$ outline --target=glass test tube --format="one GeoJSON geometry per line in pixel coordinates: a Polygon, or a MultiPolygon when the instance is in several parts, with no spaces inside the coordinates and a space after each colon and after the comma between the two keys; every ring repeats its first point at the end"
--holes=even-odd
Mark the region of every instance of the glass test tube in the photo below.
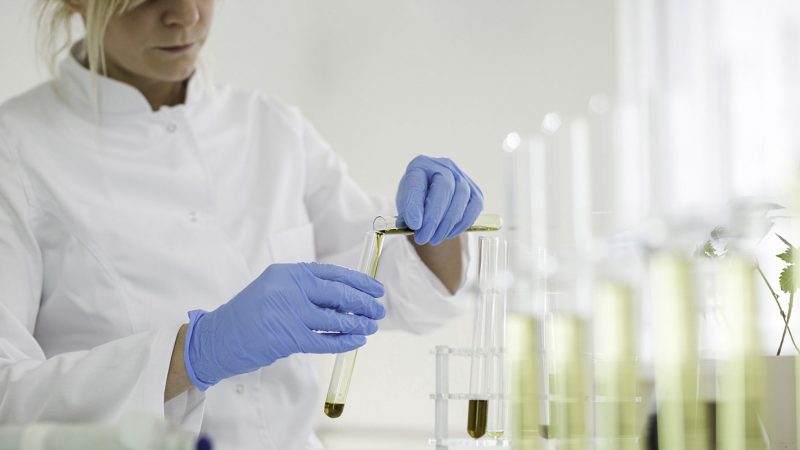
{"type": "Polygon", "coordinates": [[[718,404],[717,427],[718,448],[722,450],[762,450],[766,448],[760,423],[764,416],[764,391],[765,381],[758,343],[757,317],[756,270],[750,259],[735,251],[730,251],[720,263],[717,282],[719,297],[725,299],[726,339],[729,347],[722,366],[722,372],[719,380],[720,400],[718,404]]]}
{"type": "Polygon", "coordinates": [[[564,313],[552,313],[549,319],[552,341],[550,361],[551,369],[549,390],[551,398],[549,403],[550,423],[548,430],[548,438],[556,440],[556,448],[571,450],[585,450],[587,425],[586,420],[586,376],[584,324],[581,319],[573,315],[564,313]]]}
{"type": "Polygon", "coordinates": [[[691,262],[688,258],[663,249],[650,259],[650,289],[656,320],[655,329],[657,354],[655,363],[656,379],[656,397],[658,401],[658,448],[664,450],[707,450],[708,446],[705,409],[700,403],[698,378],[699,368],[697,346],[697,329],[694,287],[691,262]]]}
{"type": "Polygon", "coordinates": [[[595,421],[597,441],[596,446],[597,450],[634,450],[640,447],[635,438],[639,434],[637,396],[637,381],[635,355],[633,308],[633,289],[624,283],[616,281],[606,281],[599,284],[596,289],[596,301],[594,329],[595,361],[594,367],[595,379],[595,395],[599,400],[595,407],[595,421]]]}
{"type": "MultiPolygon", "coordinates": [[[[373,230],[377,233],[392,235],[410,235],[414,233],[414,230],[410,229],[405,223],[403,219],[398,216],[377,216],[373,222],[373,230]]],[[[466,231],[469,232],[492,232],[501,230],[503,223],[501,216],[499,214],[487,213],[482,213],[476,220],[466,231]]]]}
{"type": "Polygon", "coordinates": [[[436,450],[447,450],[448,447],[445,442],[448,436],[448,420],[449,416],[448,411],[449,389],[449,357],[450,349],[445,346],[436,346],[435,352],[436,362],[436,376],[435,415],[435,428],[436,450]]]}
{"type": "Polygon", "coordinates": [[[468,422],[467,430],[470,436],[477,439],[483,436],[488,431],[490,436],[496,438],[502,437],[505,425],[505,386],[504,357],[506,305],[504,279],[506,264],[506,242],[498,237],[481,237],[479,242],[480,246],[479,267],[479,295],[476,302],[470,372],[470,388],[468,422]]]}
{"type": "MultiPolygon", "coordinates": [[[[495,347],[492,342],[488,363],[489,375],[488,373],[489,392],[491,400],[488,405],[487,432],[487,436],[494,439],[500,439],[505,435],[506,419],[506,391],[504,359],[505,349],[500,346],[495,347]]],[[[501,319],[495,318],[495,329],[505,330],[505,326],[500,326],[505,320],[505,316],[501,319]]],[[[496,330],[493,335],[499,335],[496,330]]]]}
{"type": "Polygon", "coordinates": [[[539,372],[539,360],[538,325],[537,321],[533,316],[511,313],[508,322],[508,345],[511,370],[509,394],[511,401],[511,449],[516,450],[537,450],[539,446],[539,372]]]}
{"type": "Polygon", "coordinates": [[[554,440],[550,443],[557,448],[580,448],[586,440],[587,430],[592,427],[587,422],[586,385],[586,359],[589,349],[585,346],[584,333],[591,310],[593,270],[591,259],[594,237],[590,159],[590,139],[587,120],[577,117],[558,127],[546,127],[550,113],[546,116],[543,125],[543,142],[541,162],[546,167],[541,209],[547,212],[543,242],[546,266],[540,269],[545,276],[542,333],[544,352],[544,365],[543,388],[545,403],[541,433],[543,437],[554,440]]]}
{"type": "MultiPolygon", "coordinates": [[[[324,412],[328,417],[337,418],[341,416],[345,405],[357,353],[357,349],[349,352],[339,354],[336,358],[327,396],[324,405],[324,412]]],[[[375,278],[377,272],[384,234],[375,232],[367,232],[360,260],[358,270],[375,278]]]]}
{"type": "MultiPolygon", "coordinates": [[[[383,242],[385,235],[411,235],[414,231],[407,227],[402,219],[397,216],[377,216],[373,222],[373,231],[367,233],[358,269],[374,278],[377,273],[383,242]]],[[[337,418],[341,416],[345,405],[357,353],[357,349],[349,352],[343,353],[337,355],[329,387],[324,406],[324,413],[331,418],[337,418]]],[[[474,224],[465,231],[472,232],[499,231],[502,227],[502,218],[496,214],[487,213],[479,215],[474,224]]]]}
{"type": "MultiPolygon", "coordinates": [[[[513,282],[508,293],[512,315],[525,316],[532,319],[537,333],[542,330],[535,324],[535,317],[540,316],[544,309],[545,278],[542,268],[546,267],[545,249],[546,231],[545,182],[544,145],[541,137],[526,136],[513,131],[507,135],[503,142],[505,194],[504,218],[506,222],[504,232],[510,251],[508,257],[508,270],[513,282]]],[[[519,436],[524,428],[522,417],[531,418],[530,414],[524,413],[522,391],[517,388],[511,401],[512,443],[519,442],[519,436]]],[[[524,348],[529,349],[527,343],[513,333],[509,324],[509,346],[512,353],[524,348]]],[[[511,385],[517,387],[517,380],[524,376],[520,372],[525,365],[516,363],[511,359],[511,385]]],[[[539,408],[539,396],[533,398],[533,405],[539,408]]],[[[543,384],[543,378],[536,376],[531,379],[543,384]]],[[[540,349],[536,346],[535,351],[537,358],[541,357],[540,349]]],[[[534,386],[534,392],[539,392],[543,386],[534,386]]],[[[537,412],[533,416],[538,421],[540,416],[537,412]]],[[[542,345],[537,335],[536,344],[542,345]]],[[[538,439],[538,423],[535,435],[538,439]]],[[[518,448],[526,448],[519,443],[518,448]]]]}
{"type": "Polygon", "coordinates": [[[507,303],[506,293],[507,255],[507,242],[497,237],[481,237],[480,244],[490,247],[486,254],[490,259],[486,262],[487,269],[479,273],[485,277],[482,284],[492,300],[491,305],[491,327],[489,335],[488,383],[490,396],[492,400],[489,404],[487,431],[488,436],[497,439],[501,438],[505,432],[506,409],[506,388],[505,359],[506,337],[507,303]]]}
{"type": "Polygon", "coordinates": [[[547,258],[544,250],[547,237],[546,176],[544,140],[540,137],[522,136],[517,133],[509,133],[503,143],[505,160],[506,201],[504,218],[506,222],[505,235],[508,240],[508,271],[513,281],[508,297],[507,347],[509,356],[510,370],[508,394],[509,401],[510,443],[513,450],[537,450],[540,446],[540,409],[542,405],[540,393],[544,388],[544,377],[540,376],[542,359],[539,319],[544,310],[544,300],[546,289],[547,258]]]}

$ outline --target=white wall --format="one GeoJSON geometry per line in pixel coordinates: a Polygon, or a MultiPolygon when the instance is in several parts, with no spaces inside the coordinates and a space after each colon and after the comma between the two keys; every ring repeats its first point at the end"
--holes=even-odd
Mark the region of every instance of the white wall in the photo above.
{"type": "MultiPolygon", "coordinates": [[[[545,112],[555,110],[569,115],[582,113],[591,94],[611,91],[614,80],[613,0],[223,0],[219,6],[216,26],[207,53],[207,63],[216,81],[259,89],[298,105],[348,163],[353,176],[367,189],[391,196],[407,161],[419,153],[450,156],[483,187],[489,211],[502,211],[503,194],[500,143],[509,131],[536,130],[545,112]]],[[[372,449],[380,442],[397,446],[414,438],[425,439],[432,431],[433,408],[427,394],[433,389],[433,358],[427,353],[436,344],[467,345],[470,332],[470,317],[463,317],[430,336],[418,337],[392,331],[375,336],[360,356],[347,410],[342,418],[333,422],[317,412],[325,438],[335,445],[356,446],[353,436],[366,436],[372,449]]],[[[44,79],[46,70],[37,70],[33,50],[29,0],[0,0],[0,101],[44,79]]],[[[323,358],[322,383],[326,389],[331,358],[323,358]]],[[[462,431],[465,415],[454,412],[453,428],[462,431]]]]}

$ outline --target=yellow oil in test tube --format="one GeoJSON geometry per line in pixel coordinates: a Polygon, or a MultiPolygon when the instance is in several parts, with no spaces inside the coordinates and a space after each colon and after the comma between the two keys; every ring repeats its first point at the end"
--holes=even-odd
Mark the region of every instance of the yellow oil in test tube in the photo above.
{"type": "Polygon", "coordinates": [[[650,284],[655,315],[658,319],[655,325],[657,351],[655,364],[656,374],[656,394],[658,401],[658,438],[659,450],[707,450],[709,445],[707,433],[707,420],[704,407],[699,396],[699,368],[697,330],[697,317],[692,263],[689,258],[674,252],[660,251],[650,258],[650,284]]]}
{"type": "Polygon", "coordinates": [[[595,406],[596,450],[637,450],[639,446],[637,439],[640,429],[637,420],[639,413],[637,398],[637,381],[635,355],[633,309],[633,290],[622,282],[606,281],[597,285],[594,331],[594,342],[595,354],[594,377],[596,402],[595,406]]]}
{"type": "Polygon", "coordinates": [[[539,362],[538,323],[534,317],[517,314],[513,314],[509,317],[508,330],[508,342],[511,370],[510,382],[511,418],[511,449],[516,450],[539,450],[539,444],[539,362]]]}
{"type": "Polygon", "coordinates": [[[717,282],[719,298],[724,299],[724,308],[728,349],[723,361],[719,385],[720,400],[718,406],[717,423],[718,449],[723,450],[765,450],[767,446],[763,439],[761,421],[764,417],[764,388],[765,382],[762,361],[758,346],[756,278],[756,269],[751,259],[730,250],[720,264],[717,282]]]}

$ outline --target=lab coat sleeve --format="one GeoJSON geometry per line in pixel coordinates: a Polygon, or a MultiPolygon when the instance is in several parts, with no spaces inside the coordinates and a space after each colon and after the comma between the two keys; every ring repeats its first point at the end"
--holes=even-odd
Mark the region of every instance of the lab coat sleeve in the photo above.
{"type": "Polygon", "coordinates": [[[46,421],[75,422],[113,422],[130,413],[164,417],[164,388],[177,329],[165,329],[142,333],[109,342],[89,350],[65,353],[48,357],[35,338],[34,333],[43,283],[43,266],[34,232],[36,213],[31,202],[16,148],[0,128],[0,424],[24,424],[46,421]]]}
{"type": "MultiPolygon", "coordinates": [[[[348,174],[345,164],[330,148],[308,122],[301,118],[302,141],[307,160],[305,180],[305,200],[308,213],[314,226],[317,256],[320,261],[356,267],[366,234],[371,228],[373,219],[379,214],[396,214],[392,201],[368,194],[361,189],[348,174]]],[[[457,294],[451,295],[440,281],[421,260],[411,244],[403,237],[391,237],[386,240],[376,278],[385,284],[387,315],[381,325],[382,329],[399,328],[418,333],[427,332],[441,325],[448,319],[461,313],[467,303],[457,294]]],[[[468,251],[466,245],[462,254],[462,286],[468,260],[468,251]]]]}

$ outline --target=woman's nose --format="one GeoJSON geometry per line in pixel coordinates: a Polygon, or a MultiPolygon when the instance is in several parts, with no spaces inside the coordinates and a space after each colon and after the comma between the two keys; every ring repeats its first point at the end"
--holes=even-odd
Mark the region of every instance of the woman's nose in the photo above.
{"type": "Polygon", "coordinates": [[[164,25],[169,26],[180,26],[187,27],[192,26],[198,23],[200,19],[200,9],[198,5],[198,0],[171,0],[167,2],[167,6],[163,16],[164,25]]]}

